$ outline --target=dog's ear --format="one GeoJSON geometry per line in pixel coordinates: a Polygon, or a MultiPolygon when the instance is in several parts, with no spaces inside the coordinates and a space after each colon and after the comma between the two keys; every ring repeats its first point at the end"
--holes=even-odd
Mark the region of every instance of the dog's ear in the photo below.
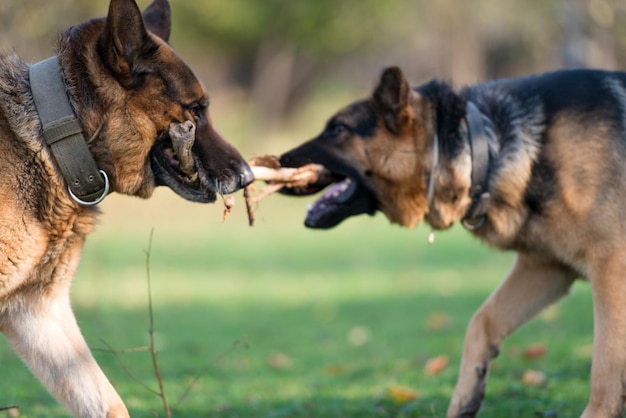
{"type": "Polygon", "coordinates": [[[99,46],[102,52],[104,61],[122,84],[131,82],[141,63],[142,59],[150,55],[157,47],[156,43],[151,39],[145,27],[141,13],[134,0],[111,0],[104,30],[99,41],[99,46]]]}
{"type": "Polygon", "coordinates": [[[408,83],[405,79],[402,72],[399,67],[394,66],[386,69],[383,73],[379,83],[374,92],[374,100],[378,108],[381,112],[387,128],[392,132],[397,134],[408,120],[410,115],[409,108],[409,102],[410,88],[408,83]]]}
{"type": "Polygon", "coordinates": [[[169,2],[166,0],[155,0],[143,11],[143,18],[146,28],[151,32],[168,43],[171,31],[171,10],[169,2]]]}

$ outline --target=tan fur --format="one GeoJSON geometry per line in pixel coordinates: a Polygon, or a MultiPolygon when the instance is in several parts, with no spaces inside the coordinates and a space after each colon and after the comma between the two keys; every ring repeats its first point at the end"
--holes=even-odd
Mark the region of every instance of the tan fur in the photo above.
{"type": "Polygon", "coordinates": [[[391,222],[410,227],[417,225],[423,218],[423,214],[426,210],[425,185],[423,178],[424,167],[416,164],[413,155],[426,153],[427,147],[427,141],[428,133],[424,132],[424,125],[419,123],[411,123],[417,118],[427,118],[428,109],[419,109],[420,97],[416,93],[412,98],[415,108],[410,108],[406,113],[409,122],[404,128],[400,135],[394,136],[387,134],[384,129],[380,129],[381,135],[374,141],[358,141],[357,145],[362,147],[368,158],[363,165],[372,171],[372,182],[381,193],[382,210],[391,222]]]}

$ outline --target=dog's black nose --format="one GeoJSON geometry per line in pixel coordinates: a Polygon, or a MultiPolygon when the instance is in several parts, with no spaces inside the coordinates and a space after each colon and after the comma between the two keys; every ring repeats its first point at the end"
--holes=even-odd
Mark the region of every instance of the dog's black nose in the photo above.
{"type": "Polygon", "coordinates": [[[254,181],[254,175],[249,165],[245,162],[244,161],[240,169],[240,187],[245,187],[250,184],[254,181]]]}

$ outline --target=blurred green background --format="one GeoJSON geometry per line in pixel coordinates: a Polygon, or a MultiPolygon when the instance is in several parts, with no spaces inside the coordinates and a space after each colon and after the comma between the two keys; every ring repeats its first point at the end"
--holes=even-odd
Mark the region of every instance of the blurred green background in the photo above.
{"type": "MultiPolygon", "coordinates": [[[[92,348],[127,348],[146,345],[148,322],[145,252],[153,229],[151,270],[156,334],[164,384],[176,417],[442,417],[455,382],[466,321],[509,269],[513,255],[489,250],[460,228],[438,234],[434,245],[428,247],[426,227],[410,231],[389,225],[382,216],[352,218],[329,232],[307,230],[301,225],[308,200],[274,196],[261,203],[254,228],[248,226],[240,193],[232,214],[223,224],[221,203],[206,206],[185,202],[167,190],[159,190],[149,202],[114,194],[104,201],[99,229],[89,237],[73,289],[73,303],[83,331],[92,348]],[[445,354],[450,365],[432,377],[422,370],[429,358],[445,354]],[[411,399],[401,403],[393,388],[407,388],[411,399]],[[199,374],[200,378],[181,402],[176,402],[199,374]]],[[[351,100],[367,95],[384,65],[401,65],[412,84],[438,77],[460,84],[576,66],[626,68],[626,3],[617,1],[597,0],[426,1],[394,0],[291,1],[279,0],[174,0],[172,45],[203,80],[211,96],[211,112],[218,128],[248,157],[269,153],[278,154],[317,134],[330,114],[351,100]]],[[[577,416],[586,404],[593,320],[589,287],[583,283],[575,285],[571,296],[508,339],[494,365],[482,416],[577,416]],[[530,369],[546,374],[540,385],[523,384],[522,376],[530,369]],[[538,345],[546,353],[528,359],[526,349],[538,345]]],[[[103,0],[24,0],[0,2],[0,50],[14,49],[26,60],[33,63],[52,54],[55,33],[93,16],[106,15],[108,3],[103,0]]],[[[66,416],[2,341],[0,345],[0,406],[19,405],[20,409],[0,414],[27,417],[66,416]]],[[[94,353],[136,417],[164,416],[159,400],[131,379],[109,352],[94,353]]],[[[156,387],[147,352],[120,355],[128,367],[149,386],[156,387]]]]}
{"type": "MultiPolygon", "coordinates": [[[[499,2],[488,0],[463,1],[453,0],[426,1],[422,0],[263,0],[172,0],[173,30],[171,44],[204,81],[211,95],[216,122],[232,141],[250,153],[266,153],[285,132],[307,138],[320,129],[324,120],[339,104],[367,94],[383,67],[400,64],[411,83],[421,83],[435,77],[449,79],[460,85],[493,78],[517,76],[572,66],[586,66],[613,69],[626,68],[626,3],[615,0],[511,0],[499,2]],[[319,113],[310,108],[318,105],[322,108],[319,113]]],[[[51,55],[55,34],[70,25],[107,12],[107,0],[7,0],[0,3],[0,50],[13,48],[28,61],[36,61],[51,55]]],[[[143,9],[150,1],[142,0],[139,4],[143,9]]]]}

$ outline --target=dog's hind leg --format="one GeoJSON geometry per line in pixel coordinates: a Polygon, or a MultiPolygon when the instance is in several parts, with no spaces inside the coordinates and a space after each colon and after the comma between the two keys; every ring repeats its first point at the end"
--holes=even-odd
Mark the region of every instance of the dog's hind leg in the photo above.
{"type": "Polygon", "coordinates": [[[626,269],[626,257],[623,250],[604,257],[597,257],[590,275],[594,306],[594,336],[591,372],[590,397],[589,402],[582,416],[583,418],[610,417],[623,417],[624,401],[626,397],[626,280],[624,276],[626,269]]]}
{"type": "Polygon", "coordinates": [[[489,362],[497,356],[503,339],[545,307],[567,293],[576,276],[557,265],[539,263],[519,253],[514,267],[502,283],[474,315],[468,326],[458,380],[446,417],[473,417],[478,413],[484,394],[486,384],[489,362]]]}
{"type": "Polygon", "coordinates": [[[57,287],[40,291],[35,290],[28,295],[20,296],[24,299],[10,312],[4,323],[4,332],[10,343],[48,390],[77,417],[86,418],[124,418],[129,416],[123,402],[97,364],[79,330],[69,302],[69,282],[61,288],[57,287]]]}

